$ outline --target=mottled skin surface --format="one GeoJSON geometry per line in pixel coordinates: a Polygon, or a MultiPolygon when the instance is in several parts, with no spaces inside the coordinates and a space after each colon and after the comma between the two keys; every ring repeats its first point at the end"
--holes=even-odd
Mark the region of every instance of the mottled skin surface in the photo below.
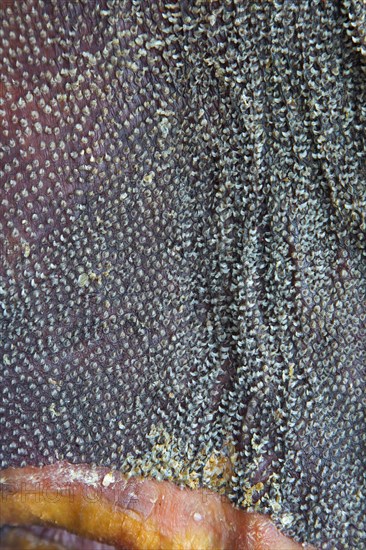
{"type": "Polygon", "coordinates": [[[244,2],[28,1],[3,3],[0,26],[0,144],[1,316],[2,398],[0,459],[2,467],[49,464],[59,460],[93,463],[198,486],[203,484],[226,494],[235,502],[271,514],[290,536],[329,548],[359,548],[366,544],[365,505],[365,245],[365,5],[358,1],[244,2]]]}

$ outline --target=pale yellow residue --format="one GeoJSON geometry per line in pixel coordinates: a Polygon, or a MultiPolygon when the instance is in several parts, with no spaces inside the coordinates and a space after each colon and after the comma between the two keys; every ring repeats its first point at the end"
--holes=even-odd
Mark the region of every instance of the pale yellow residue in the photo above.
{"type": "Polygon", "coordinates": [[[85,272],[80,274],[78,279],[78,283],[81,287],[85,287],[88,286],[89,282],[89,276],[85,272]]]}
{"type": "MultiPolygon", "coordinates": [[[[258,484],[254,485],[251,489],[257,487],[256,490],[261,492],[259,500],[257,495],[256,503],[253,505],[254,511],[259,511],[264,502],[265,502],[270,506],[274,513],[280,512],[282,508],[282,498],[280,490],[281,486],[279,482],[279,477],[276,473],[272,473],[265,482],[265,484],[261,483],[262,487],[258,488],[258,484]],[[271,488],[271,498],[269,495],[269,491],[271,488]]],[[[248,507],[244,500],[241,504],[244,508],[248,507]]]]}
{"type": "Polygon", "coordinates": [[[60,412],[56,411],[55,407],[55,403],[52,403],[49,408],[49,412],[54,416],[58,417],[62,414],[60,412]]]}
{"type": "Polygon", "coordinates": [[[150,172],[150,173],[144,175],[143,180],[146,183],[151,183],[153,181],[155,174],[154,172],[150,172]]]}
{"type": "Polygon", "coordinates": [[[198,451],[189,443],[173,436],[161,425],[157,426],[153,425],[147,437],[152,442],[152,447],[148,454],[138,458],[129,454],[125,459],[122,469],[127,475],[136,475],[151,476],[155,478],[168,480],[196,489],[203,485],[221,494],[230,494],[232,486],[232,478],[238,457],[234,444],[230,441],[225,442],[222,449],[215,449],[203,447],[198,451]]]}
{"type": "MultiPolygon", "coordinates": [[[[112,268],[112,265],[108,263],[105,268],[102,272],[98,274],[93,271],[90,271],[87,273],[84,272],[79,275],[78,281],[79,285],[83,287],[87,286],[91,283],[95,282],[97,284],[102,284],[103,277],[108,277],[112,268]]],[[[104,305],[108,308],[110,304],[107,300],[104,305]]]]}
{"type": "Polygon", "coordinates": [[[30,251],[31,251],[30,247],[28,243],[24,243],[26,244],[23,244],[23,249],[24,257],[27,258],[30,256],[30,251]]]}
{"type": "Polygon", "coordinates": [[[204,474],[204,481],[209,487],[213,488],[221,494],[225,494],[230,486],[231,479],[234,474],[235,464],[237,460],[237,454],[232,443],[228,442],[223,449],[213,451],[206,461],[203,472],[204,474]]]}
{"type": "Polygon", "coordinates": [[[246,507],[251,507],[253,504],[253,495],[257,492],[262,491],[264,488],[264,484],[261,482],[256,483],[256,484],[249,487],[244,490],[244,495],[243,506],[246,507]]]}

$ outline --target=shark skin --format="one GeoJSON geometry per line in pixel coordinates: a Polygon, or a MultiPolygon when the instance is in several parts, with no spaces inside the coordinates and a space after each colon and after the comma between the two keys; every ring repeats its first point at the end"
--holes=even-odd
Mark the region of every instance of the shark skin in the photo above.
{"type": "MultiPolygon", "coordinates": [[[[366,227],[365,99],[366,7],[358,0],[289,2],[81,0],[9,0],[0,2],[0,452],[3,483],[1,513],[4,524],[58,526],[108,544],[130,548],[193,547],[247,548],[255,539],[258,549],[302,543],[325,549],[362,548],[366,543],[365,505],[366,227]],[[62,467],[84,473],[80,497],[94,471],[143,483],[137,506],[146,507],[151,488],[176,504],[163,512],[154,527],[128,513],[113,522],[126,527],[119,535],[107,533],[108,520],[85,527],[84,498],[76,506],[56,508],[46,520],[48,505],[37,492],[38,508],[21,520],[22,491],[6,490],[9,475],[28,483],[29,467],[63,484],[62,467]],[[202,539],[195,539],[194,505],[206,490],[212,505],[202,539]],[[181,524],[183,506],[190,507],[192,523],[181,524]],[[268,518],[295,543],[282,538],[268,518]]],[[[45,531],[2,531],[7,536],[49,537],[45,531]]],[[[94,517],[111,517],[113,505],[104,502],[94,517]]]]}

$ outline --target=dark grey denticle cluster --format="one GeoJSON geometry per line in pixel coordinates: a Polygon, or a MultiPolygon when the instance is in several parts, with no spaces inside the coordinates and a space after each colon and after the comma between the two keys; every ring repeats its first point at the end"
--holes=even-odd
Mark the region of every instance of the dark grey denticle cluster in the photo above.
{"type": "Polygon", "coordinates": [[[228,495],[236,503],[271,515],[289,535],[325,548],[361,548],[366,545],[365,482],[366,156],[366,8],[363,0],[244,1],[18,0],[0,3],[0,225],[1,244],[0,321],[1,384],[0,455],[2,467],[46,464],[61,460],[94,463],[198,487],[204,485],[228,495]]]}

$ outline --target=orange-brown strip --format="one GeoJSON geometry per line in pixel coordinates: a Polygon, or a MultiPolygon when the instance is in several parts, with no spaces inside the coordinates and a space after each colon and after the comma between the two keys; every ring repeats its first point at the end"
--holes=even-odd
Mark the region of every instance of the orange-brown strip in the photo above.
{"type": "Polygon", "coordinates": [[[1,524],[28,525],[34,524],[56,526],[91,539],[113,544],[117,547],[141,550],[219,549],[242,550],[297,550],[303,548],[282,535],[266,517],[237,510],[225,499],[210,491],[182,489],[167,481],[160,482],[150,479],[130,478],[104,468],[95,468],[84,465],[70,465],[64,461],[54,465],[38,468],[5,469],[1,476],[1,524]]]}

